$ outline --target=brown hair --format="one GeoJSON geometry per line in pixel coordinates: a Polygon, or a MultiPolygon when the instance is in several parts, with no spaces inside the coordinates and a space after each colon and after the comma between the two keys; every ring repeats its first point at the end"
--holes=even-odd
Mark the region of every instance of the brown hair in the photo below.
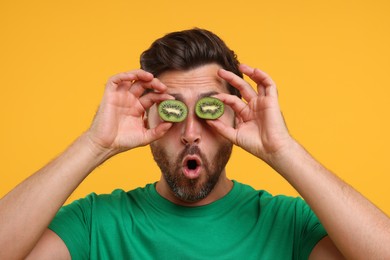
{"type": "MultiPolygon", "coordinates": [[[[190,70],[205,64],[215,63],[219,65],[223,68],[234,73],[242,78],[243,76],[238,68],[239,62],[235,53],[227,47],[223,40],[213,33],[204,29],[196,28],[170,33],[157,40],[145,51],[141,55],[140,60],[141,68],[151,73],[157,78],[162,73],[171,70],[190,70]]],[[[241,97],[239,91],[235,88],[229,85],[228,88],[230,93],[235,95],[241,97]]]]}

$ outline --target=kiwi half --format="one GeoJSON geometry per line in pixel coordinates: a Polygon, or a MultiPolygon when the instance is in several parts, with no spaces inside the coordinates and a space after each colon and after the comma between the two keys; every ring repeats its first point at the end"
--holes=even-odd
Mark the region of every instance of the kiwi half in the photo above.
{"type": "Polygon", "coordinates": [[[216,119],[223,115],[224,111],[224,103],[220,100],[216,98],[212,97],[204,97],[197,101],[196,105],[195,106],[195,112],[197,116],[203,119],[207,119],[212,120],[216,119]]]}
{"type": "Polygon", "coordinates": [[[184,120],[187,116],[188,112],[187,106],[182,102],[177,100],[164,100],[159,104],[158,108],[158,112],[161,119],[168,122],[180,122],[184,120]]]}

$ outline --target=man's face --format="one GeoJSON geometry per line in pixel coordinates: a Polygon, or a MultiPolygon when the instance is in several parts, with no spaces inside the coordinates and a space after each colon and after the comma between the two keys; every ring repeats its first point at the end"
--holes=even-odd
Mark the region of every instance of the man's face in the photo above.
{"type": "MultiPolygon", "coordinates": [[[[197,117],[195,113],[195,103],[201,98],[205,96],[211,96],[218,93],[228,93],[226,82],[217,76],[217,72],[220,66],[213,64],[208,64],[189,71],[171,71],[163,73],[158,77],[168,88],[167,93],[186,104],[188,108],[188,115],[186,119],[179,123],[175,123],[167,133],[160,139],[151,144],[151,148],[154,158],[162,172],[164,182],[169,186],[170,190],[178,199],[188,202],[195,202],[207,197],[218,182],[222,175],[225,179],[225,166],[230,156],[233,144],[221,136],[209,127],[205,120],[197,117]]],[[[156,104],[150,110],[148,116],[148,125],[153,128],[162,121],[158,116],[156,104]]],[[[234,119],[234,114],[230,107],[225,107],[225,114],[219,119],[229,125],[233,125],[234,119]]]]}

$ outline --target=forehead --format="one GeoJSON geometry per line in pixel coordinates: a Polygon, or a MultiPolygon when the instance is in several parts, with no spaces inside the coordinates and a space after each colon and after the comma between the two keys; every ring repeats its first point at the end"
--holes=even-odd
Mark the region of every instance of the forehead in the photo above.
{"type": "Polygon", "coordinates": [[[184,71],[169,71],[165,72],[158,76],[159,80],[165,84],[168,88],[168,94],[180,94],[182,95],[191,94],[213,93],[228,93],[227,83],[217,75],[218,70],[222,67],[216,64],[208,64],[190,70],[184,71]]]}

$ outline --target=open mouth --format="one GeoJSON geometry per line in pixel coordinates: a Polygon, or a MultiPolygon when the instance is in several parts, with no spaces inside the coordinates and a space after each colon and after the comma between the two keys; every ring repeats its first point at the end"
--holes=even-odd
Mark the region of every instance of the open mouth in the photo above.
{"type": "Polygon", "coordinates": [[[198,166],[198,164],[196,160],[192,159],[193,160],[188,160],[187,163],[187,168],[191,170],[195,170],[198,166]]]}
{"type": "Polygon", "coordinates": [[[198,178],[200,174],[201,162],[201,160],[196,156],[188,156],[184,159],[183,166],[183,173],[186,177],[191,179],[198,178]]]}

